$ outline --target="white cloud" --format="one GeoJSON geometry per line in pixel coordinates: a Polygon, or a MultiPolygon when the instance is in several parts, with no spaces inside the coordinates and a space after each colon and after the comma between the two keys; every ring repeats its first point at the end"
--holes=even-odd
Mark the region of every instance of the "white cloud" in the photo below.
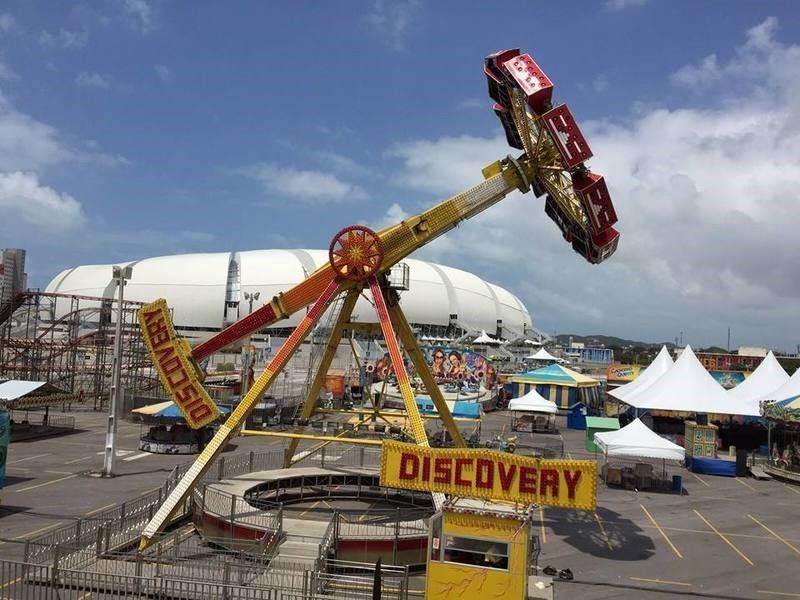
{"type": "Polygon", "coordinates": [[[118,155],[110,155],[101,151],[94,141],[85,141],[79,144],[68,144],[54,127],[39,121],[17,110],[0,94],[0,173],[19,170],[40,172],[54,165],[68,162],[89,166],[114,167],[129,164],[128,158],[118,155]]]}
{"type": "Polygon", "coordinates": [[[614,11],[619,11],[631,8],[641,7],[648,3],[651,0],[607,0],[604,5],[607,10],[614,11]]]}
{"type": "Polygon", "coordinates": [[[88,31],[80,31],[78,32],[66,30],[62,28],[57,33],[53,33],[46,31],[42,31],[39,36],[38,40],[41,45],[47,47],[61,49],[79,48],[85,46],[89,37],[88,31]]]}
{"type": "Polygon", "coordinates": [[[4,13],[0,15],[0,34],[4,34],[11,33],[18,30],[18,25],[15,19],[10,13],[4,13]]]}
{"type": "Polygon", "coordinates": [[[408,37],[417,24],[420,10],[420,0],[375,0],[370,12],[362,16],[362,21],[379,36],[384,43],[396,52],[405,50],[408,37]]]}
{"type": "Polygon", "coordinates": [[[363,200],[367,198],[365,191],[355,184],[344,181],[332,173],[312,170],[303,170],[285,167],[269,163],[260,163],[251,167],[240,169],[236,172],[259,181],[268,192],[282,196],[294,198],[309,204],[355,200],[363,200]]]}
{"type": "Polygon", "coordinates": [[[168,84],[172,82],[173,78],[171,69],[167,66],[162,64],[158,64],[153,67],[160,81],[165,84],[168,84]]]}
{"type": "Polygon", "coordinates": [[[0,171],[29,170],[35,170],[67,160],[71,155],[70,151],[65,148],[58,138],[58,133],[56,129],[17,111],[0,94],[0,171]]]}
{"type": "Polygon", "coordinates": [[[121,7],[123,20],[135,31],[143,35],[147,35],[155,29],[155,15],[152,6],[144,0],[121,0],[121,7]]]}
{"type": "Polygon", "coordinates": [[[607,76],[603,74],[598,74],[594,79],[592,83],[592,88],[595,92],[600,93],[604,92],[608,90],[610,86],[607,76]]]}
{"type": "MultiPolygon", "coordinates": [[[[670,340],[682,329],[696,344],[720,343],[729,324],[744,343],[794,347],[796,314],[800,311],[800,267],[794,251],[800,204],[800,107],[795,100],[800,86],[800,47],[778,43],[771,18],[747,32],[746,40],[729,61],[717,60],[715,80],[706,81],[705,103],[715,103],[711,108],[644,108],[621,122],[585,122],[581,125],[596,156],[590,163],[594,170],[605,173],[620,219],[621,242],[617,254],[601,266],[589,265],[571,251],[532,194],[514,196],[432,244],[427,256],[467,268],[505,285],[527,301],[539,325],[582,333],[614,333],[642,339],[670,340]],[[747,72],[748,86],[731,86],[747,72]],[[759,63],[760,69],[741,69],[759,63]]],[[[446,197],[480,181],[480,167],[510,152],[500,136],[491,139],[462,137],[417,141],[392,148],[390,154],[403,162],[395,183],[446,197]]]]}
{"type": "Polygon", "coordinates": [[[110,91],[122,92],[126,93],[131,91],[131,86],[126,84],[122,84],[116,81],[112,75],[95,72],[81,71],[76,76],[74,80],[78,86],[91,89],[96,89],[110,91]]]}
{"type": "Polygon", "coordinates": [[[479,98],[473,97],[462,100],[458,103],[457,108],[461,110],[484,109],[491,104],[484,98],[479,98]]]}
{"type": "Polygon", "coordinates": [[[110,90],[114,84],[111,76],[105,75],[95,72],[86,72],[84,71],[79,73],[75,78],[75,83],[81,87],[94,88],[106,90],[110,90]]]}
{"type": "Polygon", "coordinates": [[[0,173],[0,208],[3,212],[2,227],[5,233],[16,232],[20,226],[51,235],[62,235],[81,228],[86,221],[80,203],[69,195],[59,193],[49,187],[41,185],[36,174],[17,171],[9,173],[0,173]]]}
{"type": "Polygon", "coordinates": [[[4,60],[0,56],[0,81],[7,81],[17,79],[18,75],[12,70],[4,60]]]}

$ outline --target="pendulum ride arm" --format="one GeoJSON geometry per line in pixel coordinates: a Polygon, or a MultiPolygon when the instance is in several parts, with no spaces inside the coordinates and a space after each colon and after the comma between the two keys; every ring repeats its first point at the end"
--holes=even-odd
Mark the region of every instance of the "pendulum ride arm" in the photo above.
{"type": "MultiPolygon", "coordinates": [[[[308,420],[313,414],[320,391],[323,387],[328,370],[340,343],[346,324],[350,318],[360,293],[359,288],[353,288],[348,291],[339,314],[329,338],[327,346],[319,365],[314,379],[309,389],[304,405],[298,418],[302,422],[308,420]]],[[[285,467],[291,466],[291,460],[297,448],[299,438],[292,438],[286,451],[285,467]]],[[[295,433],[302,433],[306,427],[300,426],[295,429],[295,433]]]]}
{"type": "MultiPolygon", "coordinates": [[[[416,403],[415,398],[404,363],[401,350],[394,332],[382,290],[375,276],[371,276],[368,281],[381,327],[387,346],[394,371],[410,423],[413,436],[417,446],[430,447],[423,421],[416,403]]],[[[441,510],[444,500],[444,495],[440,493],[431,493],[437,510],[441,510]]]]}
{"type": "Polygon", "coordinates": [[[401,309],[399,303],[394,302],[389,304],[388,311],[391,321],[403,344],[405,352],[409,355],[413,364],[436,408],[440,418],[456,447],[465,447],[466,445],[460,432],[445,401],[440,388],[436,383],[424,356],[416,342],[416,338],[401,309]]]}
{"type": "Polygon", "coordinates": [[[148,548],[156,534],[160,532],[187,497],[192,489],[208,469],[214,459],[232,437],[237,427],[246,420],[248,415],[266,391],[319,319],[337,292],[341,291],[340,281],[331,277],[313,306],[289,337],[243,399],[214,436],[144,529],[140,542],[140,549],[148,548]]]}

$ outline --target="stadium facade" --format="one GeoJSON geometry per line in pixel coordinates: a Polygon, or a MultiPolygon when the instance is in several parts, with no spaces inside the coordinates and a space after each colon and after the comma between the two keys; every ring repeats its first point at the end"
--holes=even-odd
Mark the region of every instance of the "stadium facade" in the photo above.
{"type": "MultiPolygon", "coordinates": [[[[253,310],[303,279],[328,260],[328,251],[300,249],[268,249],[236,252],[201,253],[154,257],[121,264],[132,267],[132,277],[125,287],[125,300],[148,301],[164,296],[172,308],[175,326],[185,332],[194,331],[196,337],[204,337],[202,332],[213,332],[247,314],[251,305],[244,295],[259,292],[259,299],[253,303],[253,310]]],[[[402,263],[408,266],[408,289],[401,292],[402,304],[409,321],[421,331],[434,334],[454,325],[463,330],[495,332],[500,326],[504,337],[525,336],[533,332],[531,315],[522,302],[507,290],[462,270],[416,259],[407,259],[402,263]]],[[[117,289],[110,265],[86,265],[64,270],[49,283],[46,292],[109,298],[113,298],[117,289]]],[[[371,304],[362,296],[354,312],[359,321],[374,322],[377,318],[371,304]]],[[[297,314],[272,326],[276,332],[296,325],[302,315],[297,314]]]]}

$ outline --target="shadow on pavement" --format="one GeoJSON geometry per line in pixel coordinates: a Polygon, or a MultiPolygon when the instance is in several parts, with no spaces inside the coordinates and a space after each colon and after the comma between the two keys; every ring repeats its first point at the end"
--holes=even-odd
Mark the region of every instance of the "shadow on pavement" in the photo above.
{"type": "Polygon", "coordinates": [[[656,552],[653,540],[637,525],[632,521],[621,517],[618,513],[603,507],[598,507],[596,513],[602,523],[602,530],[594,513],[586,511],[548,510],[545,514],[545,524],[551,528],[554,534],[579,551],[597,557],[621,561],[641,561],[649,559],[656,552]]]}

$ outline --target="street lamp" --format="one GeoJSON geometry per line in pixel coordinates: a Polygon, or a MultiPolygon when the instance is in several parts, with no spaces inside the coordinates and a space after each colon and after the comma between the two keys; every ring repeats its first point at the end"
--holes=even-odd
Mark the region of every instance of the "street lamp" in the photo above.
{"type": "Polygon", "coordinates": [[[115,438],[117,430],[117,412],[120,399],[122,351],[122,324],[124,316],[123,306],[124,288],[126,281],[132,277],[132,266],[122,267],[114,265],[112,269],[112,276],[117,286],[118,294],[118,313],[115,328],[112,369],[112,378],[110,394],[110,403],[105,447],[104,464],[101,474],[104,478],[113,476],[113,466],[115,454],[115,438]]]}
{"type": "MultiPolygon", "coordinates": [[[[242,373],[240,387],[240,401],[243,399],[247,391],[247,387],[249,386],[250,340],[250,336],[248,336],[245,343],[245,350],[243,354],[242,367],[242,373]]],[[[252,313],[254,301],[258,300],[261,293],[257,291],[252,293],[244,292],[244,299],[248,301],[249,307],[248,315],[252,313]]]]}

